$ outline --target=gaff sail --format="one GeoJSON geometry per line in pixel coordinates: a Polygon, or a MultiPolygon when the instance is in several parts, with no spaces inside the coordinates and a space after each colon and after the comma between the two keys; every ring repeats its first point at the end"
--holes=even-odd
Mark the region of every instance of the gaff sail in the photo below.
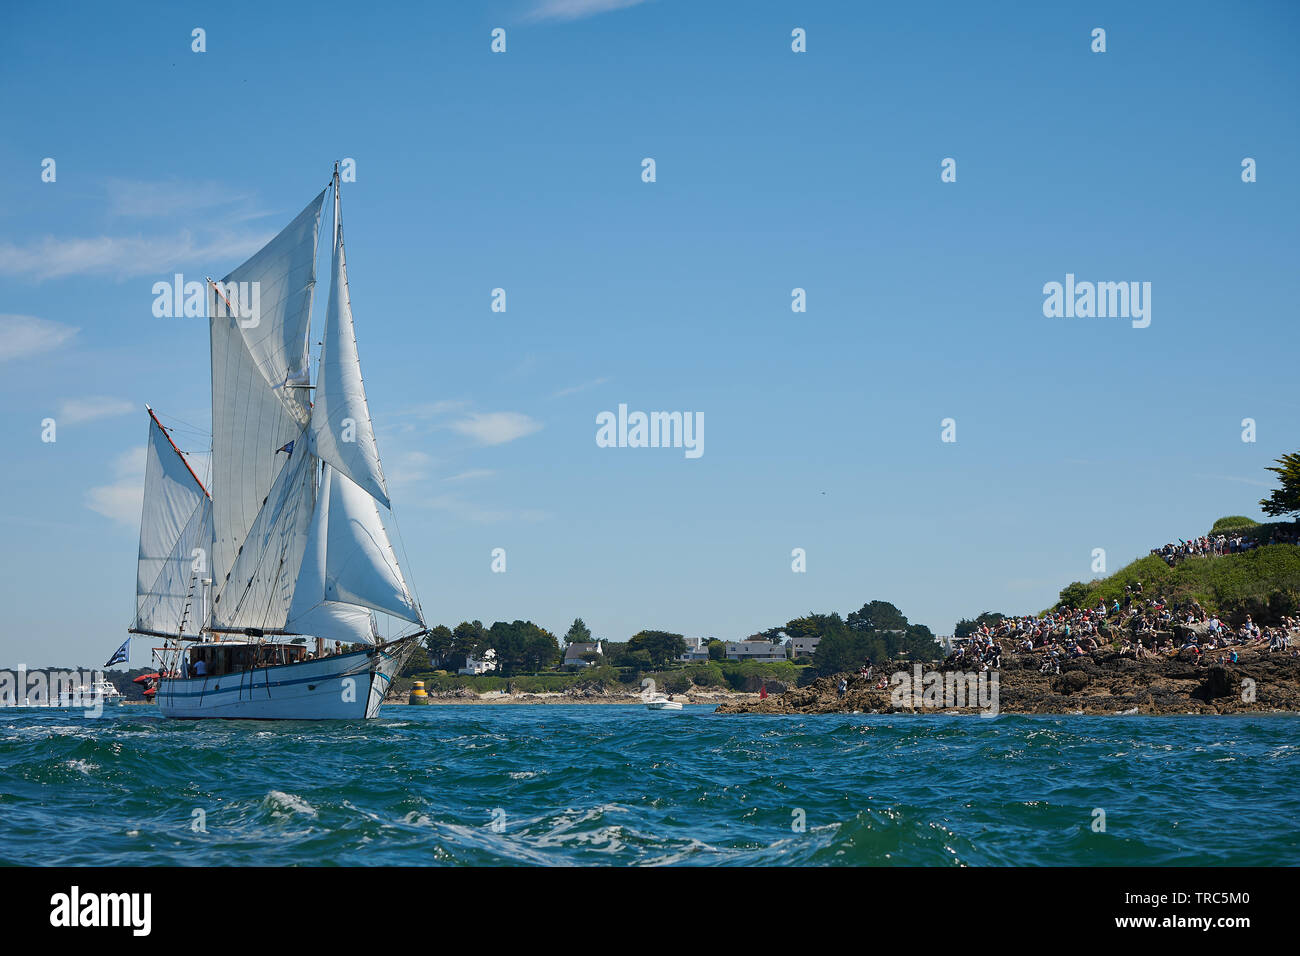
{"type": "Polygon", "coordinates": [[[199,479],[150,409],[149,439],[146,449],[145,483],[138,556],[137,589],[137,611],[131,630],[161,635],[197,635],[204,623],[198,604],[203,580],[210,576],[209,565],[212,547],[212,501],[199,479]]]}

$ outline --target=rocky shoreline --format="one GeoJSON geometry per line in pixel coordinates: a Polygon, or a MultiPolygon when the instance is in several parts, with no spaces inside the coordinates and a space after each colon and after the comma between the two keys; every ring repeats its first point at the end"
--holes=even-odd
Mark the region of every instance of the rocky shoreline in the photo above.
{"type": "MultiPolygon", "coordinates": [[[[645,701],[640,694],[610,690],[600,687],[571,688],[563,692],[539,693],[476,692],[469,688],[464,687],[444,692],[430,692],[425,705],[539,705],[553,704],[620,705],[640,705],[645,701]]],[[[672,699],[684,704],[713,705],[723,702],[736,702],[757,701],[760,696],[756,693],[694,689],[683,694],[669,695],[672,699]]],[[[408,704],[407,693],[389,694],[384,704],[408,704]]]]}
{"type": "MultiPolygon", "coordinates": [[[[1041,655],[1004,655],[997,677],[996,711],[1000,713],[1113,715],[1230,714],[1300,711],[1300,657],[1251,649],[1240,651],[1238,663],[1200,663],[1190,656],[1136,658],[1119,654],[1085,657],[1062,663],[1060,673],[1040,673],[1041,655]]],[[[902,681],[879,689],[880,679],[898,673],[915,674],[915,663],[900,662],[875,668],[871,680],[853,673],[820,678],[811,684],[758,700],[722,702],[715,713],[725,714],[912,713],[976,713],[985,708],[932,706],[925,700],[919,686],[915,695],[895,691],[902,681]],[[839,694],[840,679],[848,681],[844,695],[839,694]]],[[[922,672],[938,671],[946,676],[968,673],[957,666],[934,663],[922,665],[922,672]]]]}

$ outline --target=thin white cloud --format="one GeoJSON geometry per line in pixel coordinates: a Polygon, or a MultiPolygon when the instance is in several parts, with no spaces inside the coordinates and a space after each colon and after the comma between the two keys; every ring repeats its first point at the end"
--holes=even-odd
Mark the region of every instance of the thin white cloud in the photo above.
{"type": "Polygon", "coordinates": [[[607,377],[602,377],[591,381],[562,389],[554,393],[553,397],[563,397],[568,395],[575,394],[606,383],[611,380],[607,377]]]}
{"type": "Polygon", "coordinates": [[[77,399],[65,399],[60,404],[56,420],[61,425],[75,425],[131,413],[137,409],[136,404],[126,400],[103,397],[89,397],[77,399]]]}
{"type": "Polygon", "coordinates": [[[385,476],[387,483],[391,486],[410,484],[427,480],[434,460],[430,455],[420,451],[408,451],[386,456],[385,476]]]}
{"type": "Polygon", "coordinates": [[[439,495],[419,502],[424,506],[449,513],[466,520],[482,523],[490,523],[503,521],[509,518],[509,512],[501,510],[485,509],[451,495],[439,495]]]}
{"type": "Polygon", "coordinates": [[[420,501],[422,506],[446,512],[464,520],[479,523],[492,523],[506,521],[538,522],[546,520],[549,516],[547,512],[537,509],[508,510],[484,508],[453,495],[440,495],[420,501]]]}
{"type": "Polygon", "coordinates": [[[465,481],[494,476],[497,471],[489,469],[473,469],[443,478],[443,482],[456,482],[465,481]]]}
{"type": "Polygon", "coordinates": [[[524,414],[515,412],[493,412],[491,413],[473,413],[451,425],[453,429],[474,439],[482,444],[489,445],[504,444],[542,429],[542,424],[524,414]]]}
{"type": "Polygon", "coordinates": [[[395,417],[410,417],[425,420],[442,416],[448,413],[466,408],[468,403],[462,400],[441,400],[436,402],[424,403],[408,407],[397,412],[395,417]]]}
{"type": "Polygon", "coordinates": [[[198,182],[188,183],[175,180],[151,182],[111,178],[106,181],[110,213],[117,216],[140,218],[167,218],[183,215],[197,211],[251,202],[252,196],[246,193],[231,192],[230,188],[215,182],[198,182]]]}
{"type": "Polygon", "coordinates": [[[78,332],[77,328],[53,321],[25,315],[11,314],[0,314],[0,362],[35,355],[55,349],[72,339],[78,332]]]}
{"type": "Polygon", "coordinates": [[[269,241],[273,232],[225,233],[198,239],[188,230],[175,235],[150,237],[138,236],[129,237],[59,238],[49,236],[21,245],[0,241],[0,274],[43,280],[78,275],[101,275],[121,279],[149,276],[157,278],[169,277],[179,267],[197,264],[209,269],[246,258],[269,241]]]}
{"type": "Polygon", "coordinates": [[[646,0],[540,0],[525,18],[533,22],[553,20],[558,21],[569,21],[586,18],[610,11],[637,6],[646,0]]]}
{"type": "Polygon", "coordinates": [[[85,497],[85,506],[117,523],[130,527],[138,526],[143,506],[143,491],[146,456],[146,447],[142,445],[126,450],[114,460],[110,468],[116,478],[112,483],[88,488],[85,497]]]}

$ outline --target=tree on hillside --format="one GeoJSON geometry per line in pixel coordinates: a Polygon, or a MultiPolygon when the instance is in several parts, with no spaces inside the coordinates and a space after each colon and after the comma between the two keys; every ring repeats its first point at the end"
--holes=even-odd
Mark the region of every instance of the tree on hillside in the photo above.
{"type": "Polygon", "coordinates": [[[1058,608],[1077,608],[1082,607],[1087,598],[1090,591],[1089,585],[1075,580],[1059,592],[1058,608]]]}
{"type": "Polygon", "coordinates": [[[873,658],[906,659],[932,659],[937,651],[934,635],[927,626],[911,623],[897,607],[888,602],[875,600],[864,605],[859,611],[851,613],[845,621],[849,629],[872,638],[876,649],[873,658]]]}
{"type": "Polygon", "coordinates": [[[444,625],[438,625],[430,629],[424,643],[431,663],[436,666],[441,667],[452,652],[454,641],[454,635],[451,629],[444,625]]]}
{"type": "Polygon", "coordinates": [[[517,620],[513,622],[495,622],[486,634],[486,643],[496,651],[496,657],[504,674],[521,670],[539,670],[557,663],[560,656],[558,641],[553,634],[530,621],[517,620]]]}
{"type": "Polygon", "coordinates": [[[425,648],[417,646],[408,657],[400,672],[400,676],[408,677],[414,674],[427,672],[432,669],[430,656],[425,648]]]}
{"type": "Polygon", "coordinates": [[[827,635],[844,629],[844,622],[839,613],[821,614],[811,612],[806,615],[792,620],[781,626],[770,629],[762,634],[768,640],[777,640],[777,635],[783,632],[791,638],[823,638],[827,635]]]}
{"type": "Polygon", "coordinates": [[[902,630],[908,626],[908,620],[897,607],[886,601],[873,600],[858,610],[849,614],[846,623],[850,629],[858,631],[872,631],[876,632],[902,630]]]}
{"type": "Polygon", "coordinates": [[[452,639],[449,650],[443,655],[442,662],[443,666],[451,670],[458,670],[465,666],[465,660],[469,655],[485,651],[490,645],[485,644],[487,633],[482,623],[476,619],[475,621],[459,623],[452,632],[452,639]]]}
{"type": "Polygon", "coordinates": [[[564,640],[566,645],[576,643],[588,643],[592,641],[592,637],[591,632],[581,618],[576,618],[566,633],[564,640]]]}
{"type": "Polygon", "coordinates": [[[964,619],[958,621],[954,629],[954,637],[959,638],[967,637],[983,626],[994,627],[1007,616],[999,612],[983,611],[974,620],[964,619]]]}
{"type": "Polygon", "coordinates": [[[1273,490],[1269,498],[1260,500],[1260,507],[1266,514],[1277,517],[1300,513],[1300,452],[1282,455],[1277,461],[1277,466],[1269,466],[1267,470],[1277,473],[1283,487],[1273,490]]]}
{"type": "Polygon", "coordinates": [[[643,630],[629,639],[628,646],[633,652],[644,651],[648,654],[650,661],[657,666],[661,666],[669,661],[678,657],[687,652],[684,635],[667,632],[651,630],[643,630]]]}

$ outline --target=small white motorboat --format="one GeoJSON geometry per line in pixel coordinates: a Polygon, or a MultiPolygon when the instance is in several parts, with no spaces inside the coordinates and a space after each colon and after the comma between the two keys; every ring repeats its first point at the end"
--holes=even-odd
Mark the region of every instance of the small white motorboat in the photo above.
{"type": "Polygon", "coordinates": [[[682,710],[682,704],[664,695],[658,695],[647,700],[647,709],[652,710],[682,710]]]}

